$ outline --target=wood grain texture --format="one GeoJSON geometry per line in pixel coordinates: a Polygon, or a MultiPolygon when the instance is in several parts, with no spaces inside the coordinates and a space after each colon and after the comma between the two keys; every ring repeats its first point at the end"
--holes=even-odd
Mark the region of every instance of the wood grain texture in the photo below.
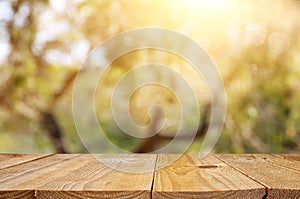
{"type": "Polygon", "coordinates": [[[0,194],[0,199],[30,199],[34,198],[35,191],[34,193],[34,191],[28,191],[24,190],[22,191],[16,190],[12,191],[1,191],[0,194]]]}
{"type": "Polygon", "coordinates": [[[300,161],[300,154],[279,154],[281,155],[277,155],[283,157],[290,160],[300,161]]]}
{"type": "Polygon", "coordinates": [[[4,168],[0,170],[0,196],[4,195],[6,199],[7,198],[20,198],[19,195],[22,198],[34,198],[35,191],[38,187],[34,184],[30,184],[31,179],[37,178],[36,182],[42,183],[46,183],[42,177],[43,175],[47,175],[46,173],[52,170],[59,170],[62,163],[66,162],[74,157],[79,155],[70,155],[64,154],[66,155],[57,155],[49,156],[39,159],[37,159],[20,164],[4,168]]]}
{"type": "Polygon", "coordinates": [[[49,156],[51,155],[45,154],[0,154],[0,169],[2,169],[8,167],[14,166],[20,164],[30,161],[31,161],[45,157],[49,156]]]}
{"type": "Polygon", "coordinates": [[[286,158],[282,156],[276,154],[272,155],[268,154],[258,154],[257,156],[264,159],[269,162],[273,164],[279,165],[280,166],[285,167],[296,170],[300,172],[300,161],[296,161],[291,158],[286,158]]]}
{"type": "Polygon", "coordinates": [[[37,193],[37,198],[115,198],[151,198],[151,189],[153,178],[153,174],[155,167],[156,155],[139,155],[132,154],[128,155],[95,155],[97,160],[90,156],[82,155],[74,160],[74,163],[78,162],[87,161],[82,163],[75,168],[71,168],[59,173],[55,172],[55,175],[48,175],[48,183],[40,187],[37,193]],[[119,171],[117,169],[127,169],[132,172],[133,170],[136,172],[140,171],[143,173],[131,173],[119,171]],[[99,160],[106,163],[106,164],[99,162],[99,160]],[[110,167],[105,166],[109,163],[110,167]],[[82,161],[77,160],[82,159],[82,161]]]}
{"type": "Polygon", "coordinates": [[[150,198],[151,194],[151,189],[156,158],[156,155],[95,155],[98,159],[110,164],[111,168],[100,162],[90,155],[57,155],[46,158],[42,161],[39,160],[22,165],[22,167],[17,166],[0,171],[0,190],[35,190],[35,198],[150,198]],[[147,170],[149,173],[129,173],[118,171],[118,167],[121,168],[133,169],[137,172],[140,170],[143,172],[147,170]],[[128,162],[133,163],[128,165],[128,162]]]}
{"type": "Polygon", "coordinates": [[[0,198],[102,198],[201,198],[300,198],[300,166],[299,155],[283,155],[260,154],[229,155],[223,154],[211,155],[201,160],[197,155],[183,155],[177,160],[178,155],[131,154],[127,155],[100,155],[80,154],[34,155],[16,155],[0,154],[0,198]],[[172,164],[162,167],[173,160],[172,164]]]}
{"type": "Polygon", "coordinates": [[[215,155],[222,160],[235,168],[256,181],[261,183],[268,187],[268,198],[284,199],[291,198],[300,198],[300,172],[296,169],[292,168],[287,164],[291,163],[295,164],[296,163],[291,161],[282,159],[282,158],[270,155],[246,154],[237,155],[221,154],[215,155]]]}
{"type": "MultiPolygon", "coordinates": [[[[153,198],[228,198],[262,198],[265,194],[263,186],[252,180],[223,162],[212,156],[208,156],[201,160],[197,155],[183,155],[169,166],[160,169],[155,172],[155,177],[153,191],[153,198]]],[[[157,167],[158,165],[163,164],[170,159],[174,159],[174,155],[158,155],[157,167]]]]}

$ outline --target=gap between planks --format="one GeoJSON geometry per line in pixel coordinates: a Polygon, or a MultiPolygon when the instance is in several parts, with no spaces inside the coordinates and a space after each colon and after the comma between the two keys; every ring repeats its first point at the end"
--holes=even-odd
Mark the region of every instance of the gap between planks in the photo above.
{"type": "Polygon", "coordinates": [[[150,198],[151,199],[155,198],[153,196],[153,189],[155,180],[156,172],[158,158],[158,154],[156,154],[155,157],[155,161],[153,175],[152,179],[151,190],[150,189],[151,193],[150,198]]]}

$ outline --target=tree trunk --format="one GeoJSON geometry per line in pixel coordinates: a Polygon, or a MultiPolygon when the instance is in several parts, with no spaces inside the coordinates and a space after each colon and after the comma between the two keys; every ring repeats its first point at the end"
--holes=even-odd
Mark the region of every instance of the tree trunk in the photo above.
{"type": "Polygon", "coordinates": [[[41,123],[43,127],[44,127],[47,132],[49,137],[52,142],[55,149],[57,153],[68,153],[64,143],[63,141],[62,132],[60,127],[53,113],[47,112],[45,112],[40,115],[42,116],[41,123]]]}

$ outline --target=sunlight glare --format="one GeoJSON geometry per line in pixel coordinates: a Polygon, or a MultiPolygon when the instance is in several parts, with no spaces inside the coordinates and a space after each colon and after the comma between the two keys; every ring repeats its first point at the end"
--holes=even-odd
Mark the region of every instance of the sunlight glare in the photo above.
{"type": "Polygon", "coordinates": [[[230,3],[230,1],[226,0],[185,0],[184,3],[190,10],[196,10],[200,8],[203,8],[204,10],[209,12],[214,11],[216,12],[227,9],[229,7],[230,3]]]}

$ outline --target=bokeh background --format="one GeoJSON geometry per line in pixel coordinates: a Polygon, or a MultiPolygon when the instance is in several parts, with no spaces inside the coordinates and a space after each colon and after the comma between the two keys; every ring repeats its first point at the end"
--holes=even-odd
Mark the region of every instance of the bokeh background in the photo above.
{"type": "MultiPolygon", "coordinates": [[[[72,1],[62,0],[0,0],[0,153],[87,153],[86,149],[81,142],[76,130],[72,114],[72,88],[77,74],[89,51],[104,40],[124,31],[142,27],[156,27],[174,30],[187,36],[202,46],[217,65],[223,80],[227,97],[227,114],[223,131],[214,149],[214,153],[299,153],[300,147],[300,1],[292,0],[206,0],[180,0],[176,1],[168,0],[155,1],[151,0],[88,0],[76,0],[72,1]]],[[[196,139],[187,152],[198,152],[209,121],[210,111],[209,95],[202,78],[196,75],[191,66],[180,58],[165,52],[149,50],[143,50],[130,53],[117,59],[106,72],[97,89],[95,106],[98,118],[110,139],[120,147],[133,152],[148,152],[169,142],[175,134],[178,127],[178,121],[172,117],[178,113],[178,102],[172,92],[160,86],[147,86],[136,91],[130,103],[130,112],[133,119],[139,125],[147,125],[151,120],[147,111],[152,104],[160,104],[164,106],[168,121],[167,126],[156,136],[143,140],[138,140],[124,134],[115,124],[110,112],[110,101],[113,88],[120,77],[135,66],[150,62],[156,62],[168,65],[187,78],[197,94],[200,106],[201,118],[196,139]]],[[[159,78],[173,82],[176,90],[176,78],[168,74],[159,78]]]]}

